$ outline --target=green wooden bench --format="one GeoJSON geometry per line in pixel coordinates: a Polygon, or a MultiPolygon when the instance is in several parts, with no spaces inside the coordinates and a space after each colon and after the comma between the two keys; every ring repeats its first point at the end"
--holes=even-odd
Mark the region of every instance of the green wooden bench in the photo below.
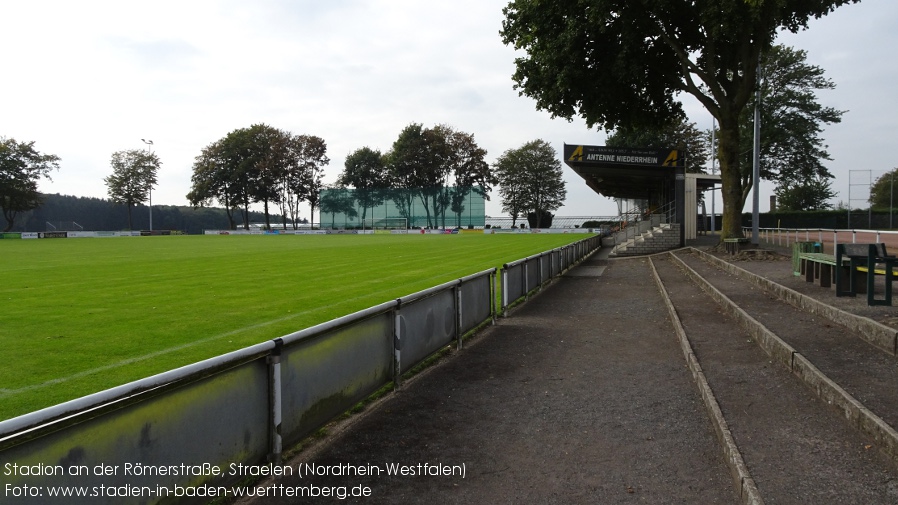
{"type": "Polygon", "coordinates": [[[836,288],[836,296],[855,296],[859,294],[867,294],[868,305],[891,305],[891,286],[894,275],[893,268],[898,262],[898,258],[888,254],[883,243],[876,244],[846,244],[837,246],[837,255],[818,253],[798,253],[799,265],[799,275],[803,275],[807,282],[816,282],[822,287],[831,287],[835,282],[836,288]],[[876,275],[882,275],[885,279],[885,299],[876,299],[874,295],[873,282],[876,275]],[[835,268],[840,263],[842,268],[835,268]],[[874,265],[871,271],[869,264],[874,265]]]}
{"type": "Polygon", "coordinates": [[[893,267],[898,264],[898,257],[888,254],[884,243],[873,243],[869,244],[837,244],[835,263],[840,264],[848,263],[847,269],[840,268],[835,271],[836,296],[854,296],[859,292],[866,291],[868,305],[887,305],[891,306],[893,274],[893,267]],[[885,291],[883,299],[876,299],[874,295],[874,281],[877,274],[885,276],[885,291]],[[847,279],[843,279],[846,269],[848,273],[847,279]],[[865,283],[859,282],[866,279],[865,283]],[[864,275],[859,275],[862,271],[864,275]]]}
{"type": "Polygon", "coordinates": [[[799,274],[804,276],[807,282],[812,282],[819,281],[820,287],[830,287],[834,278],[834,271],[837,264],[835,255],[821,253],[799,253],[800,267],[799,274]]]}

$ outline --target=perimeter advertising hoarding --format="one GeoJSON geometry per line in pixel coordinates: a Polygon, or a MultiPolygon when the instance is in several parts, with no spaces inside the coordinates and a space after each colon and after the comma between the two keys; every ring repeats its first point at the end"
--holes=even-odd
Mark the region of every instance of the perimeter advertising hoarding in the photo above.
{"type": "Polygon", "coordinates": [[[564,145],[564,158],[569,163],[584,163],[611,166],[667,167],[684,166],[684,161],[679,155],[679,151],[674,149],[625,148],[583,145],[564,145]]]}

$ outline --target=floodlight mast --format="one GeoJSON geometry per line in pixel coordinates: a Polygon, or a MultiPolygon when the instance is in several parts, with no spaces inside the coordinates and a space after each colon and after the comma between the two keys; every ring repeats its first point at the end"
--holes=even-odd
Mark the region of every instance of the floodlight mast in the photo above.
{"type": "MultiPolygon", "coordinates": [[[[149,209],[149,229],[152,233],[153,228],[152,215],[152,186],[151,184],[148,191],[149,209]]],[[[147,146],[148,153],[152,154],[152,147],[154,143],[153,140],[149,140],[141,139],[147,146]]]]}

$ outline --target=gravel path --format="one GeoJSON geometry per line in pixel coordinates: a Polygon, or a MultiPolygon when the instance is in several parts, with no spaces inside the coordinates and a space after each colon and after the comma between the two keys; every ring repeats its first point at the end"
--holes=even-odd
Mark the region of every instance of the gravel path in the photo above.
{"type": "MultiPolygon", "coordinates": [[[[601,277],[569,275],[555,283],[475,339],[459,353],[405,385],[318,452],[301,456],[290,465],[306,461],[332,468],[336,465],[436,464],[465,466],[465,477],[355,476],[346,477],[284,478],[273,483],[288,486],[368,486],[372,494],[357,503],[654,503],[739,503],[727,467],[696,388],[688,372],[645,259],[609,262],[601,277]]],[[[296,499],[267,499],[263,503],[297,503],[296,499]]],[[[334,503],[339,500],[324,498],[301,503],[334,503]]],[[[604,264],[599,260],[583,265],[592,268],[604,264]]]]}
{"type": "MultiPolygon", "coordinates": [[[[330,427],[331,434],[287,463],[294,469],[317,469],[319,475],[288,476],[261,482],[270,490],[267,498],[239,503],[363,503],[368,504],[451,503],[740,503],[740,497],[654,281],[648,258],[610,260],[594,258],[577,267],[447,357],[359,415],[330,427]],[[371,495],[363,498],[277,498],[288,490],[307,492],[313,485],[318,491],[364,489],[371,495]],[[393,464],[417,475],[390,475],[393,464]],[[436,470],[464,475],[419,475],[436,470]]],[[[898,466],[875,443],[851,427],[835,409],[823,403],[787,369],[767,356],[744,330],[664,256],[654,256],[654,261],[759,492],[767,504],[842,503],[898,503],[898,466]]],[[[724,273],[682,251],[680,257],[733,300],[783,338],[893,426],[898,424],[898,360],[858,339],[849,330],[779,302],[747,282],[724,273]]],[[[898,312],[892,307],[867,308],[861,299],[835,298],[833,292],[803,282],[791,273],[791,262],[785,261],[741,261],[739,266],[837,306],[898,327],[898,312]]]]}

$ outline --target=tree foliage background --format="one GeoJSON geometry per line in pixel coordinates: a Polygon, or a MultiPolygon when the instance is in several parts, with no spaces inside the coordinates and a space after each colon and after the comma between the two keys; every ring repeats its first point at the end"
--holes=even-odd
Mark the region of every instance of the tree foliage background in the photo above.
{"type": "Polygon", "coordinates": [[[237,216],[241,217],[245,227],[249,226],[250,204],[262,202],[265,227],[271,229],[271,206],[280,209],[284,227],[290,222],[295,229],[299,221],[299,203],[305,201],[309,203],[312,216],[319,202],[319,196],[322,185],[323,169],[329,162],[326,143],[322,138],[311,135],[298,135],[263,124],[256,124],[249,127],[233,130],[224,137],[206,146],[196,158],[191,179],[192,185],[187,197],[192,205],[200,207],[216,202],[224,207],[231,229],[236,228],[237,216]]]}
{"type": "Polygon", "coordinates": [[[45,177],[49,178],[51,170],[58,169],[59,158],[54,155],[42,154],[34,148],[34,142],[19,142],[11,138],[0,137],[0,208],[6,221],[3,231],[10,231],[13,227],[17,216],[21,213],[29,211],[40,206],[43,200],[38,190],[38,183],[41,178],[45,177]]]}
{"type": "Polygon", "coordinates": [[[425,211],[427,226],[431,228],[442,228],[459,225],[467,196],[474,191],[487,199],[496,180],[485,158],[488,152],[478,145],[472,134],[457,130],[449,125],[440,124],[428,128],[419,123],[412,123],[403,128],[387,153],[383,154],[368,147],[359,148],[347,157],[343,171],[338,179],[338,187],[352,187],[357,191],[344,193],[334,192],[327,197],[332,201],[322,202],[322,210],[326,204],[329,213],[345,213],[349,207],[360,207],[363,220],[367,215],[367,209],[389,200],[395,204],[401,216],[411,221],[413,204],[419,201],[425,211]],[[451,220],[453,214],[457,219],[451,220]]]}
{"type": "Polygon", "coordinates": [[[588,126],[613,130],[620,127],[640,129],[682,118],[684,114],[678,95],[685,92],[695,97],[716,118],[720,127],[719,159],[721,168],[723,204],[722,238],[742,237],[740,216],[743,202],[743,172],[740,151],[742,145],[741,118],[756,86],[760,56],[770,50],[778,30],[787,29],[794,32],[807,28],[808,20],[826,15],[839,6],[859,0],[751,0],[658,0],[653,2],[609,0],[543,2],[539,0],[515,0],[502,10],[505,16],[500,34],[505,43],[526,54],[516,59],[513,78],[520,93],[536,100],[536,106],[558,117],[582,116],[588,126]]]}
{"type": "Polygon", "coordinates": [[[152,188],[157,182],[156,174],[161,164],[156,154],[143,150],[127,150],[113,153],[111,160],[112,174],[103,179],[107,187],[109,196],[112,201],[119,204],[125,205],[128,215],[129,229],[131,229],[132,217],[131,211],[134,206],[148,201],[152,188]]]}
{"type": "Polygon", "coordinates": [[[566,197],[566,191],[561,164],[556,152],[547,141],[539,139],[525,143],[520,148],[506,150],[495,162],[494,169],[498,182],[503,211],[510,215],[514,227],[519,217],[528,217],[531,227],[537,228],[551,226],[552,212],[562,206],[566,197]]]}
{"type": "MultiPolygon", "coordinates": [[[[775,182],[778,204],[789,210],[820,210],[832,207],[827,201],[836,196],[831,186],[833,176],[823,163],[832,160],[821,137],[824,126],[839,123],[845,112],[821,105],[818,100],[818,91],[834,89],[836,84],[824,76],[824,68],[807,64],[807,52],[783,45],[774,45],[762,58],[761,102],[760,177],[775,182]]],[[[756,100],[754,95],[743,113],[741,126],[742,152],[742,201],[744,206],[752,188],[753,111],[756,100]]]]}

